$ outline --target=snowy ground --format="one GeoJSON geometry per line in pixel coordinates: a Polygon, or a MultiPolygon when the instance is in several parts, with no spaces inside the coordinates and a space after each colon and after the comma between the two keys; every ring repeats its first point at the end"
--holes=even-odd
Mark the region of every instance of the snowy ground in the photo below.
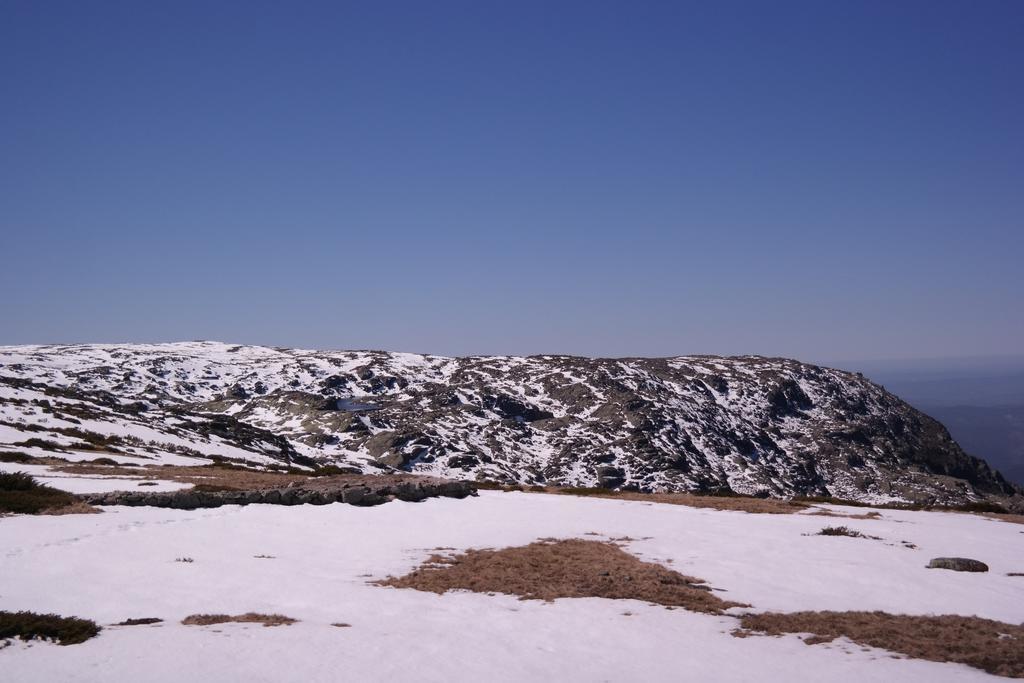
{"type": "Polygon", "coordinates": [[[967,666],[902,659],[842,642],[807,647],[797,636],[732,638],[735,620],[627,601],[564,599],[550,604],[469,593],[439,595],[367,585],[369,578],[408,572],[437,548],[504,547],[547,537],[633,537],[629,551],[709,581],[725,598],[752,604],[756,610],[847,609],[919,614],[961,613],[1016,623],[1024,621],[1024,578],[1005,576],[1009,571],[1024,571],[1024,526],[963,514],[883,511],[882,520],[859,520],[799,515],[757,515],[636,502],[521,493],[482,492],[478,498],[389,504],[365,509],[346,505],[284,507],[259,505],[190,511],[146,508],[110,508],[102,515],[0,518],[0,608],[84,616],[106,625],[129,618],[161,617],[161,626],[107,627],[98,638],[73,646],[16,643],[0,650],[0,678],[12,681],[305,681],[370,680],[777,681],[818,679],[832,681],[955,681],[995,679],[967,666]],[[182,626],[179,620],[192,613],[241,613],[249,611],[279,613],[301,620],[297,625],[267,628],[258,625],[182,626]],[[924,569],[930,558],[945,555],[969,556],[989,563],[990,573],[972,574],[924,569]],[[884,541],[803,535],[839,523],[882,537],[884,541]]]}

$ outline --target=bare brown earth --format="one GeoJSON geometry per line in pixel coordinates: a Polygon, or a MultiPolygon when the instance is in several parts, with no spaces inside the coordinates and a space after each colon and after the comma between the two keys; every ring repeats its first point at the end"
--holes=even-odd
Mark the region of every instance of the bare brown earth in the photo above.
{"type": "Polygon", "coordinates": [[[251,612],[239,615],[213,614],[199,614],[191,615],[182,620],[182,624],[205,626],[232,622],[237,623],[260,623],[267,627],[286,625],[290,625],[297,622],[295,619],[278,614],[263,614],[251,612]]]}
{"type": "Polygon", "coordinates": [[[845,637],[857,643],[931,661],[962,663],[996,675],[1024,678],[1024,625],[1013,625],[986,619],[956,615],[928,616],[895,615],[882,612],[826,612],[812,612],[751,614],[741,617],[742,630],[733,633],[742,637],[758,632],[770,635],[793,633],[812,634],[804,641],[810,644],[829,642],[839,637],[845,637]]]}
{"type": "Polygon", "coordinates": [[[624,551],[614,543],[576,539],[538,541],[525,546],[494,550],[470,550],[454,556],[433,555],[419,568],[404,576],[376,581],[376,585],[409,588],[441,594],[450,590],[465,590],[484,593],[508,593],[522,598],[550,601],[559,598],[598,597],[614,599],[633,599],[700,612],[719,614],[725,609],[743,605],[716,597],[703,580],[683,575],[656,564],[642,561],[624,551]]]}

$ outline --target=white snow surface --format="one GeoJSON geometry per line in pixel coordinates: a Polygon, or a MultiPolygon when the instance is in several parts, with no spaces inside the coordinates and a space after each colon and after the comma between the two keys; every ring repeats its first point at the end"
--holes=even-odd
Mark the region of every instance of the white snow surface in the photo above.
{"type": "Polygon", "coordinates": [[[551,603],[461,592],[442,595],[369,585],[373,579],[408,572],[441,547],[463,549],[520,545],[542,538],[635,538],[624,547],[637,556],[707,580],[724,598],[752,604],[754,610],[883,610],[895,613],[976,615],[1012,623],[1024,621],[1024,580],[1005,573],[1024,570],[1024,527],[978,516],[931,512],[884,511],[878,520],[839,519],[806,515],[759,515],[639,502],[538,494],[485,492],[467,500],[433,499],[419,504],[396,502],[367,509],[345,505],[287,507],[259,505],[190,511],[112,506],[100,515],[0,518],[0,609],[48,612],[92,618],[106,627],[98,637],[76,646],[16,642],[0,651],[0,679],[12,681],[382,681],[599,681],[981,681],[995,678],[966,666],[904,659],[842,641],[809,647],[796,636],[733,638],[736,620],[628,601],[564,598],[551,603]],[[243,613],[249,611],[279,613],[301,620],[297,625],[268,628],[257,625],[183,626],[179,621],[192,613],[243,613]],[[925,569],[929,558],[950,555],[973,557],[989,563],[990,573],[974,574],[925,569]],[[883,541],[808,535],[838,523],[881,537],[883,541]],[[138,617],[161,617],[164,624],[118,628],[109,624],[138,617]]]}

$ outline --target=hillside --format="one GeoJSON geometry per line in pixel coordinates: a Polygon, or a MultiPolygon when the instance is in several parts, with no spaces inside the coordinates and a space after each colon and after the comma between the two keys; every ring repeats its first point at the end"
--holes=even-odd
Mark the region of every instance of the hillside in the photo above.
{"type": "Polygon", "coordinates": [[[194,342],[152,345],[0,346],[0,443],[3,449],[81,460],[101,455],[122,461],[188,464],[211,457],[296,466],[334,464],[364,471],[399,470],[450,477],[536,484],[656,490],[730,491],[771,496],[820,495],[871,502],[899,501],[954,504],[986,499],[1003,501],[1021,492],[983,462],[964,453],[943,426],[862,376],[787,360],[751,356],[597,359],[561,356],[455,358],[369,351],[327,352],[194,342]]]}

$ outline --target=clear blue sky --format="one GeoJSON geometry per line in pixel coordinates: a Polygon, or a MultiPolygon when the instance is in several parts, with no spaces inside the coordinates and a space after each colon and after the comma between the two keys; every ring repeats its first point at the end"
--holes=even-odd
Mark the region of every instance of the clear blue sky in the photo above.
{"type": "Polygon", "coordinates": [[[453,354],[562,352],[592,355],[769,354],[815,360],[1013,354],[1024,346],[1024,1],[736,2],[73,2],[5,0],[0,10],[0,342],[219,340],[323,348],[378,348],[453,354]]]}

